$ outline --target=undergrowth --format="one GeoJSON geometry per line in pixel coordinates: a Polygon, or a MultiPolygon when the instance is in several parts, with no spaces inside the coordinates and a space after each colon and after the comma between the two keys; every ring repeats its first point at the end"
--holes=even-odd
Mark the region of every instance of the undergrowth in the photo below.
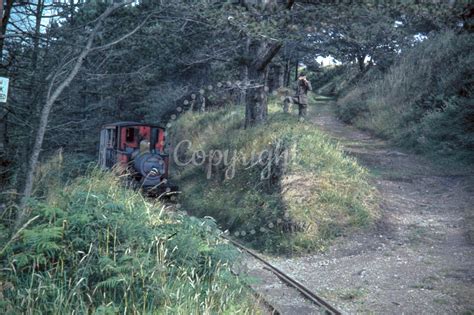
{"type": "Polygon", "coordinates": [[[0,225],[1,246],[0,251],[0,313],[7,314],[177,314],[255,313],[255,305],[250,295],[238,278],[231,274],[230,261],[236,260],[236,252],[219,238],[213,220],[201,220],[187,216],[165,214],[161,204],[148,202],[141,194],[121,187],[117,179],[113,175],[94,170],[90,175],[79,178],[65,187],[56,187],[48,191],[48,197],[40,201],[33,199],[28,203],[33,217],[22,229],[14,233],[4,224],[0,225]]]}
{"type": "Polygon", "coordinates": [[[244,111],[237,106],[209,113],[185,113],[172,130],[176,159],[187,166],[174,165],[174,177],[183,192],[181,202],[186,210],[197,216],[213,216],[223,229],[228,229],[231,235],[257,248],[276,253],[299,253],[305,251],[324,249],[330,239],[358,228],[369,225],[376,215],[374,192],[368,182],[367,172],[353,158],[346,156],[338,145],[309,123],[300,123],[295,116],[284,114],[273,99],[267,123],[245,130],[242,125],[244,111]],[[196,163],[189,163],[194,155],[196,163]],[[222,151],[222,156],[215,152],[222,151]]]}

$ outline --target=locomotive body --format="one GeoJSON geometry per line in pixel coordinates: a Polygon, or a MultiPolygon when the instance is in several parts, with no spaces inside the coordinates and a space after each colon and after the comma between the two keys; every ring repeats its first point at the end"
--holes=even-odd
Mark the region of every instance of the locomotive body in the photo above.
{"type": "Polygon", "coordinates": [[[120,171],[129,173],[138,186],[150,190],[165,191],[170,191],[168,184],[167,186],[168,178],[169,156],[165,149],[165,129],[157,125],[152,125],[133,122],[117,122],[119,123],[108,124],[103,127],[100,134],[99,165],[102,169],[111,169],[116,166],[120,171]]]}

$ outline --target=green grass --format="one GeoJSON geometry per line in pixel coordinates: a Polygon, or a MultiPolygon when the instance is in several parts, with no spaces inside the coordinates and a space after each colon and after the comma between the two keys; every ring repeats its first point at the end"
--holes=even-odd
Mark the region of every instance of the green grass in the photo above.
{"type": "Polygon", "coordinates": [[[237,251],[227,244],[218,236],[214,222],[181,215],[166,214],[161,203],[148,201],[139,193],[123,188],[112,174],[94,171],[90,175],[78,178],[67,186],[51,188],[43,202],[32,199],[29,204],[33,220],[9,241],[8,230],[4,224],[0,224],[1,237],[0,260],[2,267],[0,274],[0,313],[7,314],[204,314],[229,313],[253,314],[258,312],[252,296],[241,281],[231,273],[231,265],[238,257],[237,251]]]}
{"type": "Polygon", "coordinates": [[[368,183],[368,173],[354,159],[344,154],[340,146],[310,123],[300,123],[295,116],[284,114],[278,105],[272,101],[267,122],[260,126],[247,129],[242,128],[243,112],[238,106],[208,113],[187,113],[179,119],[171,133],[175,146],[183,140],[191,141],[193,149],[175,151],[181,161],[188,161],[193,151],[202,150],[207,153],[213,150],[229,150],[228,158],[239,156],[234,167],[221,165],[210,167],[207,160],[201,165],[173,166],[175,179],[183,192],[180,202],[186,210],[197,216],[212,216],[223,229],[228,229],[231,234],[257,248],[271,252],[290,253],[324,249],[328,242],[335,237],[369,225],[377,215],[374,190],[368,183]],[[243,161],[264,150],[273,152],[274,164],[268,162],[248,168],[243,161]],[[289,153],[289,163],[275,162],[275,156],[285,150],[289,153]],[[225,174],[232,174],[232,168],[235,174],[232,178],[226,178],[225,174]]]}

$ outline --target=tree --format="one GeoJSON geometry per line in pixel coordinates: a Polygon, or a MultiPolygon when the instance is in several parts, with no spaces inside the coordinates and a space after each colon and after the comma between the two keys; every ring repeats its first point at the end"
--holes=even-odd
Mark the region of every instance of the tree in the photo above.
{"type": "Polygon", "coordinates": [[[320,16],[323,23],[313,34],[315,41],[314,46],[319,46],[322,55],[331,55],[344,63],[355,62],[362,74],[366,69],[366,60],[369,59],[371,65],[376,64],[383,70],[388,68],[392,63],[396,55],[403,49],[412,45],[416,42],[414,35],[426,35],[433,31],[438,31],[444,28],[458,28],[464,8],[462,3],[454,1],[443,3],[427,3],[419,4],[411,3],[387,4],[375,4],[370,1],[362,1],[350,6],[341,5],[337,6],[337,15],[320,16]]]}
{"type": "MultiPolygon", "coordinates": [[[[129,0],[124,2],[115,4],[106,8],[104,12],[95,20],[95,24],[88,36],[84,47],[77,56],[71,59],[64,60],[60,66],[52,72],[45,103],[41,111],[40,119],[38,128],[30,159],[21,201],[19,210],[17,215],[16,224],[17,229],[22,224],[29,213],[26,204],[31,195],[32,191],[35,172],[37,165],[39,156],[43,143],[44,137],[49,119],[50,112],[52,107],[66,87],[67,88],[78,73],[82,66],[86,57],[94,50],[104,49],[116,44],[135,33],[138,28],[110,43],[98,47],[94,47],[94,40],[103,26],[104,22],[114,11],[134,1],[129,0]]],[[[141,27],[144,23],[138,26],[141,27]]]]}
{"type": "Polygon", "coordinates": [[[7,0],[4,6],[3,5],[3,0],[2,3],[3,13],[1,26],[0,27],[0,60],[2,64],[1,65],[2,69],[5,65],[3,63],[3,51],[5,39],[5,37],[11,14],[12,9],[14,4],[14,0],[7,0]]]}
{"type": "Polygon", "coordinates": [[[390,8],[382,7],[370,7],[366,5],[352,6],[351,12],[342,11],[339,19],[340,23],[336,24],[332,24],[325,28],[323,33],[319,34],[326,43],[326,54],[331,55],[343,62],[356,62],[360,72],[364,72],[366,68],[366,59],[369,58],[371,63],[376,63],[380,65],[388,65],[393,56],[404,44],[405,39],[404,29],[400,24],[396,24],[398,18],[392,15],[390,8]]]}
{"type": "Polygon", "coordinates": [[[247,127],[256,125],[266,120],[267,114],[267,98],[268,88],[267,84],[268,72],[268,66],[280,50],[283,45],[282,39],[271,36],[278,34],[285,25],[288,20],[283,18],[279,23],[278,18],[282,18],[282,12],[291,10],[295,1],[282,1],[274,0],[268,1],[261,0],[257,1],[240,1],[239,5],[246,9],[239,14],[238,22],[233,24],[244,34],[243,39],[245,43],[241,59],[243,69],[241,73],[242,77],[242,81],[246,84],[245,101],[246,105],[245,116],[245,126],[247,127]]]}

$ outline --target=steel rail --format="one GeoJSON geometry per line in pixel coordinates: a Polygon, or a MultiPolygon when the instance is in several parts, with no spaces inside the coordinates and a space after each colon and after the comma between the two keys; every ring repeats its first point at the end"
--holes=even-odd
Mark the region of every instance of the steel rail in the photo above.
{"type": "Polygon", "coordinates": [[[296,280],[292,278],[282,271],[268,262],[253,251],[247,248],[241,244],[223,235],[220,235],[225,239],[230,242],[237,247],[246,252],[259,261],[263,263],[266,267],[286,284],[294,288],[301,294],[309,300],[315,304],[325,309],[326,314],[337,315],[341,315],[341,312],[336,309],[320,297],[315,294],[302,284],[296,280]]]}

